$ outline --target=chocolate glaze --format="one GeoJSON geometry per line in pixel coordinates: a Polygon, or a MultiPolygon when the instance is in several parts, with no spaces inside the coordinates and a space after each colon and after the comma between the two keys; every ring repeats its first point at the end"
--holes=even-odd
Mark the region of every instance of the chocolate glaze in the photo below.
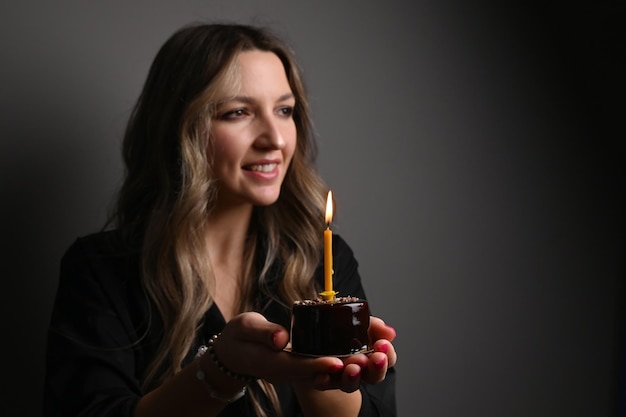
{"type": "Polygon", "coordinates": [[[315,300],[305,300],[294,303],[292,310],[292,318],[291,335],[292,351],[303,354],[320,355],[342,355],[355,353],[368,348],[369,341],[368,333],[370,313],[367,301],[352,297],[342,297],[333,301],[315,300]]]}

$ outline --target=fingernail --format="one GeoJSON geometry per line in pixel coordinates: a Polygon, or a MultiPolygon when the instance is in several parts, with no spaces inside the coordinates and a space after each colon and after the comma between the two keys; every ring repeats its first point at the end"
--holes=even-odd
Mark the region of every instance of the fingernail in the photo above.
{"type": "Polygon", "coordinates": [[[344,365],[342,364],[334,364],[329,368],[329,372],[332,373],[336,373],[340,371],[344,368],[344,365]]]}
{"type": "Polygon", "coordinates": [[[277,330],[273,332],[272,337],[273,344],[275,347],[278,343],[278,338],[280,334],[281,331],[279,330],[277,330]]]}
{"type": "Polygon", "coordinates": [[[374,366],[378,369],[384,369],[384,368],[386,365],[386,359],[384,359],[374,362],[374,366]]]}
{"type": "Polygon", "coordinates": [[[378,351],[387,354],[389,351],[389,344],[385,343],[383,343],[378,346],[377,345],[376,351],[378,351]]]}
{"type": "Polygon", "coordinates": [[[397,334],[397,333],[395,329],[391,326],[387,325],[385,325],[389,330],[393,331],[394,335],[394,338],[397,334]]]}
{"type": "Polygon", "coordinates": [[[358,369],[353,370],[350,372],[349,372],[348,376],[351,380],[355,380],[359,378],[360,374],[361,373],[360,368],[356,368],[358,369]]]}

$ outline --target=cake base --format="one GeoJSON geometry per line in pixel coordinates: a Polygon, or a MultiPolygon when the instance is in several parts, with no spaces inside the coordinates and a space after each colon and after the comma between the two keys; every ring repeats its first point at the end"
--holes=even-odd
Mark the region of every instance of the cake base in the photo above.
{"type": "Polygon", "coordinates": [[[291,346],[288,346],[283,349],[284,352],[300,356],[315,358],[329,356],[340,358],[344,358],[355,355],[360,354],[368,354],[374,352],[373,348],[368,347],[358,351],[352,353],[346,354],[334,354],[330,355],[326,354],[327,355],[317,354],[311,354],[295,352],[292,350],[291,346]]]}
{"type": "Polygon", "coordinates": [[[367,351],[369,347],[368,331],[370,314],[367,301],[354,297],[340,297],[330,301],[320,299],[297,301],[292,307],[291,340],[291,349],[293,353],[317,356],[334,356],[349,355],[367,351]]]}

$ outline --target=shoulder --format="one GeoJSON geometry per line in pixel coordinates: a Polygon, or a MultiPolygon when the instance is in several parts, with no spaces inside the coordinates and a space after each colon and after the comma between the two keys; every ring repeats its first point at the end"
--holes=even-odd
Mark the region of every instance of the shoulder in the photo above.
{"type": "Polygon", "coordinates": [[[66,280],[74,281],[81,280],[111,281],[112,280],[123,281],[127,279],[132,271],[138,271],[139,253],[123,243],[119,231],[104,231],[79,237],[72,243],[63,256],[61,262],[61,281],[66,280]]]}
{"type": "Polygon", "coordinates": [[[117,256],[131,252],[128,245],[124,244],[120,231],[114,230],[110,230],[90,234],[77,237],[67,250],[64,257],[79,254],[86,256],[117,256]]]}
{"type": "Polygon", "coordinates": [[[341,235],[337,234],[333,234],[333,251],[334,263],[341,263],[358,264],[351,246],[347,242],[341,235]]]}
{"type": "Polygon", "coordinates": [[[110,261],[116,259],[127,259],[139,255],[139,250],[124,241],[120,232],[116,230],[104,231],[78,237],[69,247],[64,254],[62,261],[64,263],[79,259],[92,261],[110,261]]]}
{"type": "Polygon", "coordinates": [[[76,343],[81,346],[118,349],[119,346],[126,346],[142,334],[149,321],[150,313],[141,285],[139,256],[122,243],[117,232],[101,232],[77,238],[68,248],[61,261],[59,279],[50,324],[53,333],[65,336],[62,343],[76,343]]]}

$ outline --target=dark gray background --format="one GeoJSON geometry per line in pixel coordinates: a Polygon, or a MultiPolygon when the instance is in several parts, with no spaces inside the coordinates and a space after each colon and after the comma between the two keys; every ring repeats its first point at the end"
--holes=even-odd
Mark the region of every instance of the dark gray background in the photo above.
{"type": "Polygon", "coordinates": [[[0,5],[0,147],[2,270],[1,302],[2,336],[0,416],[37,416],[40,408],[46,327],[56,286],[59,258],[74,238],[99,229],[121,177],[119,146],[123,127],[157,49],[174,30],[194,20],[235,20],[272,26],[294,46],[310,91],[320,148],[319,168],[335,193],[338,214],[334,228],[350,242],[360,260],[362,275],[374,312],[398,330],[398,404],[401,416],[610,416],[615,412],[620,343],[624,242],[624,168],[623,95],[617,100],[624,70],[614,57],[625,48],[615,37],[623,32],[623,6],[608,2],[538,8],[509,2],[421,1],[140,1],[62,2],[28,0],[0,5]]]}

